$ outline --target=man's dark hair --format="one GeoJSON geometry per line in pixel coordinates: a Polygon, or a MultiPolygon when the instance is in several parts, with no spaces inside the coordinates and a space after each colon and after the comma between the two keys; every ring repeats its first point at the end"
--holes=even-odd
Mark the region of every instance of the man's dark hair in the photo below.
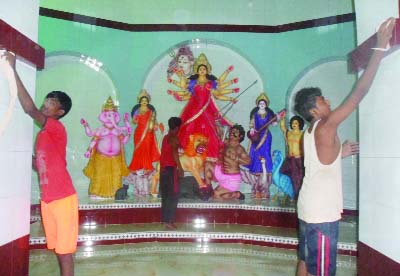
{"type": "Polygon", "coordinates": [[[311,87],[307,88],[304,88],[300,90],[296,93],[295,100],[294,110],[302,117],[307,121],[310,122],[312,121],[313,117],[310,113],[311,109],[315,108],[316,101],[316,97],[321,96],[322,96],[321,89],[316,87],[311,87]]]}
{"type": "Polygon", "coordinates": [[[244,128],[240,125],[238,124],[236,124],[231,128],[239,130],[239,133],[241,137],[240,142],[242,142],[243,141],[245,136],[245,132],[244,128]]]}
{"type": "Polygon", "coordinates": [[[60,104],[62,110],[64,110],[64,114],[59,117],[59,119],[67,115],[70,110],[72,106],[72,101],[70,97],[64,92],[60,91],[53,91],[49,93],[48,93],[46,97],[46,99],[51,98],[53,98],[57,100],[60,104]]]}
{"type": "Polygon", "coordinates": [[[302,130],[303,130],[304,125],[304,121],[300,116],[296,115],[292,117],[291,116],[290,122],[289,124],[291,129],[292,129],[292,125],[293,121],[298,121],[299,125],[299,129],[302,130]]]}
{"type": "Polygon", "coordinates": [[[180,118],[178,117],[171,117],[170,119],[169,117],[168,123],[169,129],[173,130],[174,129],[181,126],[182,122],[180,118]]]}

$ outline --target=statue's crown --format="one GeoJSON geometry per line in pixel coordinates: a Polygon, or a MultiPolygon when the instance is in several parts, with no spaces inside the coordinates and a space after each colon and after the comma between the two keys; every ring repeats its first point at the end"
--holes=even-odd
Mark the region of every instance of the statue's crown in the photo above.
{"type": "Polygon", "coordinates": [[[204,53],[201,53],[196,60],[193,66],[193,72],[196,73],[197,73],[198,67],[201,65],[205,65],[207,68],[208,74],[212,74],[211,73],[212,68],[210,63],[208,62],[207,58],[204,53]]]}
{"type": "Polygon", "coordinates": [[[146,91],[148,90],[142,89],[138,95],[137,98],[137,102],[140,103],[140,99],[143,97],[146,97],[148,100],[149,103],[151,101],[151,97],[149,93],[146,91]]]}
{"type": "Polygon", "coordinates": [[[117,111],[117,107],[114,103],[114,102],[111,97],[110,95],[104,104],[102,108],[102,111],[117,111]]]}
{"type": "Polygon", "coordinates": [[[266,93],[264,92],[262,92],[256,99],[256,106],[258,106],[259,102],[259,101],[263,100],[265,101],[267,106],[269,106],[269,104],[270,102],[268,97],[266,93]]]}

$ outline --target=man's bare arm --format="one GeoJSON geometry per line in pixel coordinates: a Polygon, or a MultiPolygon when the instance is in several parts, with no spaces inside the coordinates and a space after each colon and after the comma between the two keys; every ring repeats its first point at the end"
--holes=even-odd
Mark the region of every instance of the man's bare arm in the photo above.
{"type": "Polygon", "coordinates": [[[169,141],[171,145],[172,149],[173,156],[174,160],[177,165],[178,169],[178,173],[180,177],[183,177],[183,170],[182,166],[180,162],[178,150],[179,150],[179,142],[177,138],[178,137],[170,137],[170,141],[169,141]]]}
{"type": "Polygon", "coordinates": [[[4,55],[6,59],[14,73],[14,78],[17,85],[17,92],[18,98],[25,113],[35,120],[42,126],[45,124],[46,120],[46,116],[40,112],[40,111],[36,106],[33,100],[27,91],[20,78],[16,70],[15,64],[16,62],[16,56],[8,51],[6,51],[4,55]]]}
{"type": "Polygon", "coordinates": [[[342,159],[348,157],[348,156],[357,155],[359,152],[359,144],[358,142],[354,142],[346,140],[342,145],[342,159]]]}
{"type": "Polygon", "coordinates": [[[245,150],[241,145],[240,148],[238,151],[238,161],[239,165],[249,165],[251,161],[250,157],[249,156],[245,150]]]}
{"type": "MultiPolygon", "coordinates": [[[[384,55],[383,51],[374,50],[372,55],[363,74],[357,82],[354,89],[349,96],[344,102],[344,103],[334,110],[329,117],[326,123],[336,127],[344,120],[356,109],[358,105],[367,93],[370,88],[380,64],[380,62],[384,55]]],[[[395,24],[395,18],[390,18],[383,22],[380,26],[377,33],[377,41],[376,48],[385,48],[389,42],[392,36],[393,29],[395,24]]]]}

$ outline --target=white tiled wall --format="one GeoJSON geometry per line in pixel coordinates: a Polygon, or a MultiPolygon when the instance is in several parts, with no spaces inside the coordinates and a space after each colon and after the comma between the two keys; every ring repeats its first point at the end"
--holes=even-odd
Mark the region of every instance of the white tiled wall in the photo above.
{"type": "MultiPolygon", "coordinates": [[[[1,186],[0,193],[0,219],[4,226],[0,230],[0,245],[5,244],[29,234],[30,216],[31,174],[32,139],[33,121],[24,114],[18,102],[13,110],[12,117],[9,125],[5,130],[0,137],[0,174],[1,178],[0,182],[1,186]]],[[[39,0],[28,1],[22,0],[6,0],[1,2],[0,18],[33,40],[37,42],[39,0]]],[[[18,62],[17,67],[21,77],[30,93],[34,95],[35,88],[36,72],[35,68],[25,64],[18,62]]],[[[4,113],[8,106],[8,83],[3,76],[0,76],[0,116],[4,116],[4,113]]]]}
{"type": "MultiPolygon", "coordinates": [[[[360,140],[361,144],[360,167],[360,199],[359,240],[392,259],[400,263],[400,240],[398,236],[400,229],[400,202],[399,198],[400,192],[400,129],[399,125],[400,111],[399,107],[400,101],[400,85],[398,81],[400,73],[400,49],[383,60],[371,90],[360,106],[360,140]]],[[[357,0],[356,3],[358,43],[360,44],[374,32],[376,26],[384,19],[390,16],[398,17],[398,0],[386,0],[382,1],[366,0],[357,0]]]]}
{"type": "Polygon", "coordinates": [[[1,3],[0,14],[0,18],[32,40],[37,42],[38,33],[38,29],[39,5],[39,0],[32,0],[28,1],[24,0],[2,0],[1,3]]]}
{"type": "Polygon", "coordinates": [[[393,259],[400,262],[400,239],[398,239],[398,233],[400,229],[400,219],[398,215],[400,211],[400,202],[398,196],[400,192],[400,148],[399,144],[400,130],[397,126],[399,120],[400,86],[396,81],[393,72],[400,73],[400,52],[396,52],[382,64],[384,70],[379,74],[369,97],[361,106],[360,119],[360,134],[362,151],[360,161],[360,240],[393,259]],[[388,75],[383,73],[391,71],[388,75]]]}
{"type": "Polygon", "coordinates": [[[0,233],[1,241],[0,245],[8,243],[17,239],[17,238],[25,236],[29,234],[29,227],[30,213],[26,210],[30,210],[30,202],[28,197],[22,196],[0,197],[0,207],[2,210],[0,213],[0,219],[2,222],[1,232],[0,233]]]}

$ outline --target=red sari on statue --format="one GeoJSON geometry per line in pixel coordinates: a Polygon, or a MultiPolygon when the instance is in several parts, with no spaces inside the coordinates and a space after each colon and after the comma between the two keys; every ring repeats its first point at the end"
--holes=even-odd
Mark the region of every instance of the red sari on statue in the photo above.
{"type": "Polygon", "coordinates": [[[180,116],[182,123],[178,136],[182,147],[185,148],[191,134],[198,133],[204,134],[209,139],[207,147],[207,159],[210,161],[216,161],[218,155],[219,147],[222,142],[219,137],[216,121],[218,121],[223,126],[232,126],[232,124],[221,115],[219,111],[212,95],[211,94],[211,89],[216,86],[216,82],[211,80],[203,85],[199,84],[196,80],[190,80],[195,83],[189,84],[189,90],[191,92],[191,96],[180,116]]]}
{"type": "Polygon", "coordinates": [[[134,133],[134,150],[131,162],[128,168],[132,171],[135,171],[143,169],[147,171],[151,171],[154,170],[152,163],[160,161],[160,152],[158,147],[154,129],[150,129],[150,123],[153,112],[152,110],[148,110],[148,111],[142,114],[138,113],[134,115],[137,123],[137,126],[134,133]]]}

